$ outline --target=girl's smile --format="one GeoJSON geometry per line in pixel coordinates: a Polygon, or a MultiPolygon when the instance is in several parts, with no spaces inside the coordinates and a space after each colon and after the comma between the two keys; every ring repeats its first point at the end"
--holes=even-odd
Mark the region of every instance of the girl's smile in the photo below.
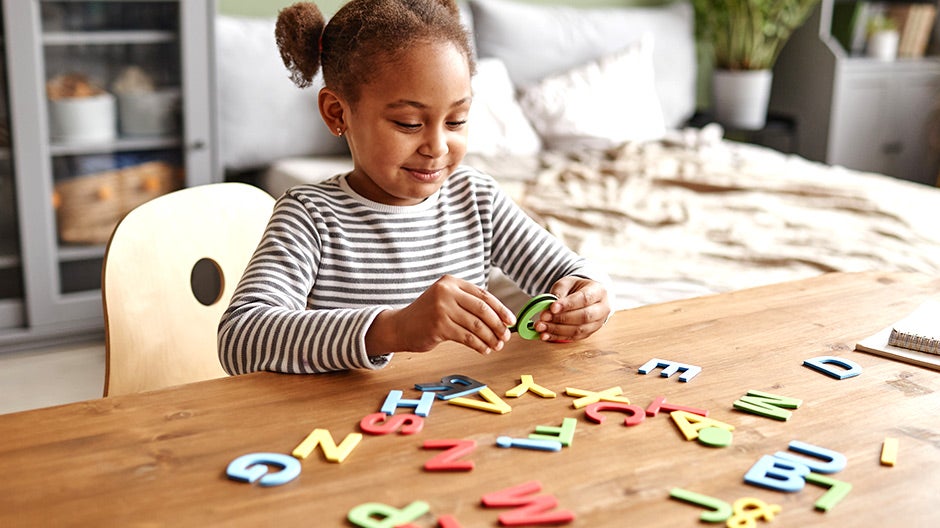
{"type": "Polygon", "coordinates": [[[447,174],[444,169],[435,169],[431,170],[417,169],[411,169],[406,167],[405,170],[411,173],[414,178],[422,182],[428,183],[432,183],[440,179],[446,179],[447,174]]]}

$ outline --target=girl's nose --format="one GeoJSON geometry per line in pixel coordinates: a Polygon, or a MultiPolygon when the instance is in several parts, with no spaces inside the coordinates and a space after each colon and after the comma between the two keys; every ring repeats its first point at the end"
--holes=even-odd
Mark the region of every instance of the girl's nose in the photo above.
{"type": "Polygon", "coordinates": [[[447,135],[444,131],[436,129],[428,128],[426,131],[423,143],[417,152],[423,155],[432,158],[438,158],[448,153],[449,149],[447,141],[447,135]]]}

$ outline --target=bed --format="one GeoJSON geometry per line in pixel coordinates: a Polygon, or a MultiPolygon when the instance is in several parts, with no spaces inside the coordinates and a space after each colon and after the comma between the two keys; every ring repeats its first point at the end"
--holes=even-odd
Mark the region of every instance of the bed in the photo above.
{"type": "MultiPolygon", "coordinates": [[[[655,7],[586,8],[527,4],[504,0],[472,0],[462,8],[467,24],[473,28],[478,59],[467,162],[490,174],[530,215],[579,253],[604,265],[614,280],[614,308],[620,309],[804,278],[832,271],[892,270],[940,274],[940,189],[875,174],[828,166],[767,148],[726,140],[719,125],[691,128],[684,126],[697,107],[697,79],[692,9],[683,0],[655,7]]],[[[228,171],[258,170],[260,185],[276,196],[290,186],[321,180],[352,167],[345,146],[330,135],[316,113],[315,90],[300,91],[290,84],[273,47],[273,21],[221,17],[216,28],[220,61],[222,158],[228,171]]],[[[497,271],[490,287],[513,308],[526,297],[497,271]]]]}

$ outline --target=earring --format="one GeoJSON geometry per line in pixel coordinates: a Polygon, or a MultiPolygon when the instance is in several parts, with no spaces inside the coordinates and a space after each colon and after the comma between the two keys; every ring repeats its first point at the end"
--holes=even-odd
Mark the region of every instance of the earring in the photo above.
{"type": "Polygon", "coordinates": [[[336,131],[338,137],[342,137],[344,134],[344,132],[341,127],[337,127],[336,131]]]}

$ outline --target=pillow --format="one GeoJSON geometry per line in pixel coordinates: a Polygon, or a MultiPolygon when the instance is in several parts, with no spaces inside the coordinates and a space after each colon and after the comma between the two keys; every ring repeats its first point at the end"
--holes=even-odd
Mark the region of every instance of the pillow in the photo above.
{"type": "Polygon", "coordinates": [[[662,138],[665,134],[665,126],[655,86],[652,56],[652,37],[646,34],[641,40],[619,52],[561,74],[549,76],[536,85],[522,90],[520,104],[549,149],[570,150],[583,147],[594,148],[608,148],[630,141],[642,141],[662,138]]]}
{"type": "Polygon", "coordinates": [[[478,60],[476,74],[472,80],[473,99],[470,110],[468,122],[469,128],[468,153],[487,155],[531,155],[541,151],[541,140],[529,123],[515,99],[515,89],[511,82],[504,64],[498,59],[491,58],[478,60]]]}
{"type": "Polygon", "coordinates": [[[526,4],[505,0],[470,0],[477,53],[481,58],[496,57],[503,60],[515,85],[520,88],[537,82],[549,75],[562,72],[621,50],[648,32],[652,34],[656,47],[652,56],[657,90],[667,128],[677,128],[683,125],[696,109],[697,62],[694,35],[694,14],[690,4],[684,0],[657,7],[632,7],[586,8],[526,4]]]}
{"type": "Polygon", "coordinates": [[[219,15],[215,24],[219,90],[219,136],[222,165],[224,169],[237,171],[261,168],[281,158],[314,155],[340,155],[349,152],[345,141],[332,135],[320,116],[317,104],[317,93],[323,85],[320,75],[308,89],[300,89],[293,84],[278,52],[274,36],[275,19],[238,17],[219,15]]]}

